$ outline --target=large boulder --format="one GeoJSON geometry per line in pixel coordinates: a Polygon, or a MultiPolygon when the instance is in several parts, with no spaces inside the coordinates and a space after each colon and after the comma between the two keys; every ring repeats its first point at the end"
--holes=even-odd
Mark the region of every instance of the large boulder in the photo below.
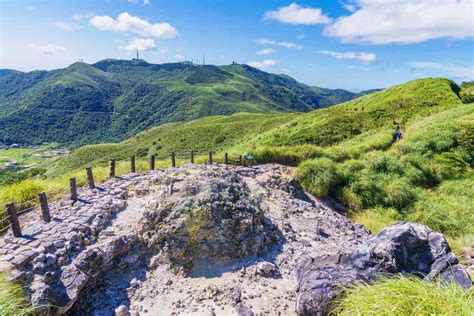
{"type": "Polygon", "coordinates": [[[367,240],[351,253],[342,253],[324,257],[306,257],[301,259],[295,270],[298,286],[298,299],[297,304],[298,312],[302,315],[321,315],[327,312],[333,299],[339,294],[342,287],[361,281],[368,282],[374,281],[382,274],[416,275],[428,281],[435,280],[447,282],[455,282],[467,290],[472,284],[469,276],[451,251],[447,241],[442,234],[433,231],[424,225],[416,223],[399,222],[384,229],[375,236],[367,240]]]}
{"type": "Polygon", "coordinates": [[[253,194],[239,175],[223,170],[210,170],[188,175],[184,181],[171,176],[169,189],[159,192],[155,200],[149,204],[148,208],[145,212],[141,222],[142,229],[141,234],[146,241],[150,249],[156,249],[169,259],[173,263],[181,266],[188,270],[193,269],[197,264],[206,266],[226,263],[234,259],[266,254],[270,247],[277,242],[279,235],[277,228],[270,220],[265,217],[260,205],[260,198],[253,194]]]}

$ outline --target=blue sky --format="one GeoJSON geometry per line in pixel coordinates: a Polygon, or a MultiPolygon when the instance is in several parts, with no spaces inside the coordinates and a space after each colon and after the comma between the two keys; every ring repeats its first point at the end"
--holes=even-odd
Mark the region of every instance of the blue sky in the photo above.
{"type": "Polygon", "coordinates": [[[312,1],[242,0],[124,0],[12,1],[0,0],[0,68],[11,68],[25,71],[61,68],[81,59],[90,64],[104,58],[130,59],[135,49],[139,48],[141,57],[152,63],[180,61],[186,58],[201,61],[204,53],[208,64],[247,63],[267,71],[287,74],[306,84],[357,91],[372,88],[380,88],[422,77],[446,77],[457,81],[474,80],[474,5],[472,0],[316,0],[312,1]]]}

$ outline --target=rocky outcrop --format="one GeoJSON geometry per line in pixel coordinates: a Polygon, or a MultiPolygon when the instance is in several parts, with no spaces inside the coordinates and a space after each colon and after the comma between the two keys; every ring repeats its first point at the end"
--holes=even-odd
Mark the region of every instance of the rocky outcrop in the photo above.
{"type": "Polygon", "coordinates": [[[276,227],[269,219],[264,216],[260,201],[256,195],[252,194],[247,186],[236,173],[226,172],[211,169],[196,173],[188,173],[185,182],[183,178],[162,179],[170,183],[167,190],[161,190],[149,204],[140,223],[141,229],[141,235],[151,251],[157,252],[161,251],[163,256],[188,270],[193,268],[196,262],[209,266],[222,265],[234,259],[263,255],[267,253],[270,247],[279,241],[280,235],[276,227]]]}
{"type": "Polygon", "coordinates": [[[304,257],[295,269],[298,286],[298,312],[303,315],[321,315],[328,311],[332,299],[338,295],[342,287],[361,281],[368,282],[376,280],[378,277],[389,274],[416,275],[428,281],[455,282],[467,290],[471,285],[470,278],[451,251],[447,241],[442,234],[433,231],[424,225],[416,223],[399,222],[382,230],[375,236],[369,239],[352,252],[337,254],[325,257],[304,257]]]}
{"type": "Polygon", "coordinates": [[[275,165],[258,166],[249,168],[218,165],[208,166],[187,165],[182,167],[125,175],[108,181],[92,191],[84,187],[80,193],[81,199],[73,205],[67,201],[49,204],[53,215],[50,224],[32,218],[28,225],[24,224],[25,238],[7,236],[0,246],[0,267],[10,267],[10,278],[23,280],[30,299],[41,314],[99,315],[148,313],[152,315],[186,314],[247,315],[271,313],[313,315],[324,314],[343,286],[363,281],[371,282],[383,274],[416,274],[427,281],[436,280],[457,283],[467,289],[471,284],[469,277],[453,255],[445,238],[421,224],[399,223],[386,228],[374,237],[363,227],[334,210],[331,204],[308,195],[293,177],[291,168],[275,165]]]}

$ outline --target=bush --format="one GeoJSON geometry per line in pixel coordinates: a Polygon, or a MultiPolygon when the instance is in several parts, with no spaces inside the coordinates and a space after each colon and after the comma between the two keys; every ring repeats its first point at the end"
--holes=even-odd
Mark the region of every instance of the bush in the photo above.
{"type": "Polygon", "coordinates": [[[308,190],[314,195],[318,197],[327,196],[327,195],[336,196],[338,191],[341,186],[345,185],[347,180],[343,174],[337,169],[336,164],[329,159],[325,158],[321,158],[303,162],[299,167],[297,171],[297,177],[308,190]]]}
{"type": "Polygon", "coordinates": [[[383,279],[373,285],[361,284],[351,288],[347,288],[346,292],[334,302],[333,309],[330,314],[335,315],[464,315],[468,316],[474,314],[474,288],[465,291],[455,284],[439,284],[435,282],[425,282],[418,278],[411,277],[403,278],[383,279]]]}

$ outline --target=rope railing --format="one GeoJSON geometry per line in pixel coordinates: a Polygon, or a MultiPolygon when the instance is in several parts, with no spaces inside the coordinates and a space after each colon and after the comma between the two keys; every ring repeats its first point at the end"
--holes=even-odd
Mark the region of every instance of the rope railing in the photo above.
{"type": "MultiPolygon", "coordinates": [[[[0,234],[3,234],[11,228],[15,237],[21,237],[22,234],[18,216],[29,212],[37,208],[38,203],[41,209],[41,219],[47,222],[51,221],[49,206],[45,192],[40,192],[37,197],[16,204],[13,202],[6,204],[6,210],[8,215],[0,220],[0,223],[10,223],[6,225],[0,225],[0,234]]],[[[246,164],[242,155],[237,156],[234,164],[230,161],[228,153],[225,153],[223,159],[216,160],[213,152],[209,151],[205,164],[212,165],[219,161],[226,165],[238,165],[245,166],[246,164]]],[[[195,163],[195,152],[191,151],[187,154],[177,155],[174,151],[170,153],[170,163],[171,167],[177,167],[177,156],[182,160],[188,158],[190,163],[195,163]]],[[[76,178],[70,178],[70,199],[75,203],[79,198],[76,178]]],[[[96,186],[94,181],[93,170],[91,166],[86,166],[87,184],[90,190],[94,190],[96,186]]],[[[110,164],[110,178],[116,177],[116,169],[117,163],[115,159],[111,159],[110,164]]],[[[135,173],[137,169],[136,167],[137,159],[135,155],[130,157],[130,172],[135,173]]],[[[155,170],[156,164],[156,159],[155,155],[148,156],[149,170],[155,170]]]]}

